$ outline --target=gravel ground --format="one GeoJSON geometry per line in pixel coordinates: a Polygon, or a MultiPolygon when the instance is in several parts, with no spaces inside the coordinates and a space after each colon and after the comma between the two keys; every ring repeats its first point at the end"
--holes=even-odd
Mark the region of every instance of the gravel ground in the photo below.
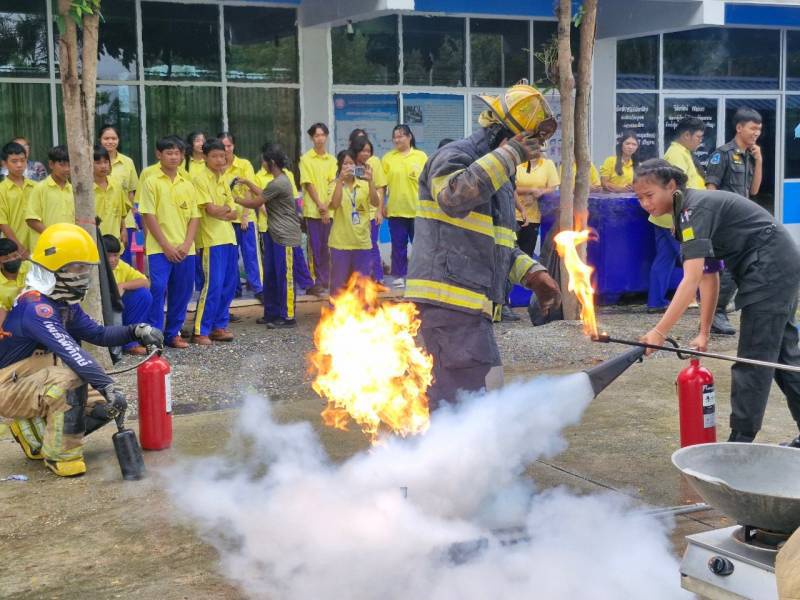
{"type": "MultiPolygon", "coordinates": [[[[313,348],[313,331],[319,316],[321,302],[308,302],[298,306],[298,327],[290,330],[270,330],[254,321],[262,314],[260,305],[234,309],[243,321],[231,325],[231,331],[237,336],[233,342],[205,347],[191,345],[187,350],[167,349],[166,356],[173,368],[172,383],[174,413],[179,414],[237,406],[247,392],[259,393],[277,401],[292,401],[313,395],[306,357],[313,348]]],[[[522,318],[519,322],[496,324],[495,332],[507,372],[529,373],[534,370],[580,370],[626,350],[623,346],[589,342],[578,322],[556,322],[535,329],[531,326],[524,309],[515,309],[522,318]]],[[[642,306],[600,308],[598,318],[601,329],[619,338],[635,339],[658,321],[659,315],[648,314],[642,306]]],[[[684,345],[692,339],[699,317],[697,309],[688,313],[672,333],[684,345]]],[[[131,400],[136,398],[136,377],[134,372],[118,376],[117,381],[131,400]]],[[[712,340],[713,351],[735,350],[736,337],[719,337],[712,340]]],[[[127,357],[116,368],[134,365],[137,359],[127,357]]],[[[136,417],[136,402],[131,402],[130,417],[136,417]]],[[[739,315],[731,315],[735,326],[739,315]]],[[[671,358],[672,354],[664,353],[662,359],[671,358]]]]}

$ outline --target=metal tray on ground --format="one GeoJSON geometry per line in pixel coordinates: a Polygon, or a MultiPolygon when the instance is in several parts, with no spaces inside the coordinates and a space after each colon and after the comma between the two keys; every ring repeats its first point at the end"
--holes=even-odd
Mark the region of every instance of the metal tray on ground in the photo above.
{"type": "Polygon", "coordinates": [[[741,524],[782,533],[793,533],[800,525],[800,450],[792,448],[763,444],[729,443],[691,445],[672,454],[672,462],[686,477],[705,501],[741,524]]]}

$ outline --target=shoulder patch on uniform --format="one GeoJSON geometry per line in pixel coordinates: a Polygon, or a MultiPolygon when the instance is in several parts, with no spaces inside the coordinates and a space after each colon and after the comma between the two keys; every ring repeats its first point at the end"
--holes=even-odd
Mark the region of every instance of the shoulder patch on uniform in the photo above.
{"type": "Polygon", "coordinates": [[[709,163],[712,164],[720,164],[721,159],[721,155],[719,152],[715,152],[711,157],[709,163]]]}
{"type": "Polygon", "coordinates": [[[34,308],[36,315],[42,318],[48,318],[52,317],[54,313],[53,309],[50,305],[43,303],[37,303],[34,308]]]}

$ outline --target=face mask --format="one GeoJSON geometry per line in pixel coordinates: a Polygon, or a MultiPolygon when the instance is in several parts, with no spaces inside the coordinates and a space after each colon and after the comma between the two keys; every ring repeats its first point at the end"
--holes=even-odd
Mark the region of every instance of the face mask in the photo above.
{"type": "Polygon", "coordinates": [[[21,267],[22,259],[15,259],[2,263],[2,268],[6,271],[12,274],[17,274],[21,267]]]}
{"type": "Polygon", "coordinates": [[[50,295],[51,298],[73,304],[79,303],[84,299],[90,284],[90,274],[88,271],[80,273],[69,273],[62,271],[55,272],[56,283],[52,293],[50,295]]]}

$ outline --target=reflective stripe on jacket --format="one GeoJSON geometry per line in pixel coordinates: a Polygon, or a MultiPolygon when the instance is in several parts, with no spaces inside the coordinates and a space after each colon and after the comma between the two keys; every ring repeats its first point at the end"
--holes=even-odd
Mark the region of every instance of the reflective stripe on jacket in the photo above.
{"type": "Polygon", "coordinates": [[[529,270],[545,270],[542,266],[525,254],[516,246],[514,193],[511,178],[522,159],[512,147],[504,146],[490,152],[485,129],[480,129],[467,138],[447,145],[431,156],[419,178],[419,206],[415,220],[414,246],[410,261],[404,297],[417,302],[437,305],[492,317],[492,303],[505,304],[506,280],[519,284],[529,270]]]}

